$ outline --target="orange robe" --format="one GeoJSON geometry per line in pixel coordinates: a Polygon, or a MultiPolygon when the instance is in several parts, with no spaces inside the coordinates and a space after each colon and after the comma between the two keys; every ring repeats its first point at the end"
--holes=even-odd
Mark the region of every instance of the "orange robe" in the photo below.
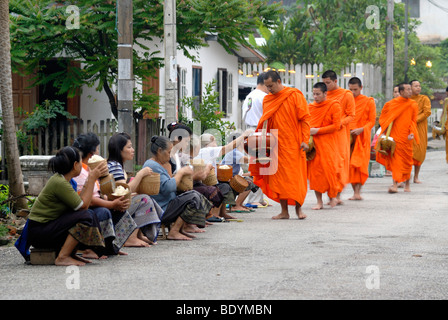
{"type": "Polygon", "coordinates": [[[309,105],[311,117],[310,128],[319,128],[319,131],[313,136],[316,152],[316,154],[313,160],[308,161],[308,177],[310,184],[310,190],[314,190],[321,193],[327,193],[330,198],[335,198],[342,189],[341,185],[343,160],[338,147],[339,133],[341,118],[341,108],[340,103],[336,100],[327,100],[318,104],[314,102],[309,105]]]}
{"type": "Polygon", "coordinates": [[[376,106],[373,98],[360,94],[359,96],[355,97],[356,109],[354,121],[350,123],[350,129],[364,128],[364,130],[359,136],[353,136],[354,140],[354,144],[350,159],[350,177],[349,182],[352,184],[360,184],[364,185],[369,175],[368,168],[370,159],[371,131],[375,124],[376,116],[376,106]]]}
{"type": "Polygon", "coordinates": [[[448,164],[448,98],[445,98],[444,103],[444,108],[447,115],[445,124],[441,124],[442,126],[444,125],[446,130],[445,136],[446,148],[446,161],[448,164]]]}
{"type": "Polygon", "coordinates": [[[431,114],[431,104],[430,100],[427,96],[419,94],[421,95],[412,96],[411,99],[417,102],[418,106],[417,123],[417,128],[420,141],[420,144],[416,144],[414,140],[413,149],[413,153],[414,165],[420,166],[424,162],[426,155],[428,136],[428,124],[427,119],[431,114]]]}
{"type": "Polygon", "coordinates": [[[250,163],[249,169],[254,178],[254,183],[260,187],[265,195],[277,202],[281,200],[287,200],[289,205],[303,204],[307,193],[306,152],[300,149],[302,141],[308,143],[310,135],[310,131],[309,122],[310,116],[306,100],[302,93],[297,89],[288,87],[283,87],[285,88],[276,94],[268,94],[263,101],[263,114],[258,123],[257,130],[260,131],[263,126],[264,121],[268,120],[267,130],[276,136],[276,147],[273,148],[270,155],[273,160],[269,168],[271,170],[268,174],[262,171],[263,165],[250,163]],[[276,135],[273,129],[278,130],[276,135]]]}
{"type": "Polygon", "coordinates": [[[327,99],[334,99],[339,101],[341,106],[341,127],[339,131],[339,140],[338,144],[343,161],[342,184],[342,190],[349,181],[350,152],[350,129],[349,125],[355,118],[355,102],[353,94],[349,89],[338,88],[327,92],[327,99]]]}
{"type": "Polygon", "coordinates": [[[392,171],[392,176],[393,180],[399,183],[410,179],[413,163],[413,140],[408,140],[408,135],[413,132],[416,143],[420,143],[417,128],[417,116],[418,108],[417,104],[414,100],[401,97],[398,97],[386,103],[383,107],[379,120],[382,131],[384,135],[390,123],[393,121],[392,129],[390,135],[394,140],[396,144],[395,150],[393,156],[388,155],[386,156],[377,152],[376,158],[379,163],[385,166],[387,170],[392,171]]]}

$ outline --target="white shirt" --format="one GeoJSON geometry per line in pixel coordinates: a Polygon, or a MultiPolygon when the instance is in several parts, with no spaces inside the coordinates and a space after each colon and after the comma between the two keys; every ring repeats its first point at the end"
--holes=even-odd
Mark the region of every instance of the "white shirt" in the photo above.
{"type": "Polygon", "coordinates": [[[263,99],[267,94],[263,91],[259,89],[256,89],[247,95],[242,107],[243,111],[243,120],[245,116],[245,121],[246,125],[251,126],[257,126],[260,119],[263,113],[263,99]],[[252,106],[249,108],[250,101],[252,106]]]}
{"type": "Polygon", "coordinates": [[[203,159],[205,164],[212,164],[215,169],[216,169],[217,159],[221,156],[222,148],[223,147],[204,147],[206,148],[201,148],[198,154],[195,158],[196,159],[203,159]]]}

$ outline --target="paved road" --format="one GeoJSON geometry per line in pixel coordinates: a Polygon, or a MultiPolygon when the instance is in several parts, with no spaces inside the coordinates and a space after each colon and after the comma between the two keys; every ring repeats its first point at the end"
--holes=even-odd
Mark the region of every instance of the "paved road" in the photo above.
{"type": "MultiPolygon", "coordinates": [[[[192,242],[159,241],[158,245],[148,248],[127,248],[128,256],[112,257],[103,261],[96,261],[75,271],[64,267],[24,265],[21,257],[14,248],[0,248],[0,299],[73,299],[116,299],[181,300],[185,299],[244,300],[337,299],[448,299],[448,166],[445,162],[445,151],[429,151],[421,172],[422,185],[412,185],[412,193],[387,194],[387,189],[391,182],[391,177],[369,179],[363,190],[364,201],[344,201],[344,205],[317,211],[310,210],[315,201],[314,193],[309,192],[303,210],[309,217],[305,220],[272,221],[271,217],[279,211],[278,205],[247,214],[237,214],[244,222],[216,223],[192,242]],[[79,281],[71,282],[76,276],[79,281]]],[[[444,141],[434,141],[430,147],[442,147],[444,141]]],[[[349,186],[343,193],[343,199],[347,199],[351,194],[349,186]]]]}

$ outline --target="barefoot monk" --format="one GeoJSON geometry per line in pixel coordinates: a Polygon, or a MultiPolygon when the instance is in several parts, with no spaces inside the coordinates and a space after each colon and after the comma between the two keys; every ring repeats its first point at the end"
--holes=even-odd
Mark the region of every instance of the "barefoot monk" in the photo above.
{"type": "Polygon", "coordinates": [[[262,129],[264,123],[267,119],[267,130],[273,132],[277,131],[277,147],[271,150],[272,163],[268,166],[275,170],[269,171],[259,163],[250,163],[249,170],[254,178],[254,183],[262,189],[264,194],[273,200],[281,203],[281,213],[272,219],[289,219],[288,205],[295,205],[297,217],[303,220],[306,216],[302,211],[301,207],[305,199],[307,192],[306,152],[310,135],[309,122],[310,115],[308,109],[308,105],[302,93],[297,89],[283,86],[279,74],[274,71],[268,71],[264,76],[264,83],[270,93],[263,99],[263,114],[258,123],[257,130],[262,129]]]}
{"type": "Polygon", "coordinates": [[[352,197],[348,200],[362,200],[361,193],[361,188],[365,183],[369,175],[368,169],[370,158],[371,130],[375,124],[376,114],[376,107],[374,99],[366,96],[361,93],[363,87],[360,78],[354,77],[349,80],[349,88],[354,95],[356,108],[355,119],[350,125],[350,129],[352,140],[350,161],[349,182],[351,183],[354,193],[352,197]]]}
{"type": "MultiPolygon", "coordinates": [[[[395,193],[398,191],[397,186],[398,183],[405,182],[405,192],[410,192],[410,180],[413,163],[413,139],[416,143],[420,143],[417,128],[417,103],[410,98],[412,94],[411,88],[409,84],[403,83],[399,85],[400,96],[391,100],[384,105],[380,116],[379,121],[382,131],[382,133],[386,133],[388,126],[392,124],[390,135],[395,143],[395,149],[392,155],[389,151],[387,155],[377,152],[376,160],[392,172],[393,184],[389,189],[389,193],[395,193]]],[[[379,138],[377,144],[381,141],[379,138]]]]}
{"type": "Polygon", "coordinates": [[[317,82],[313,88],[313,92],[314,102],[309,105],[311,117],[310,124],[311,128],[310,130],[313,140],[316,152],[314,158],[308,161],[308,178],[310,182],[310,190],[314,190],[316,195],[317,203],[313,210],[323,209],[323,205],[322,194],[326,192],[330,199],[330,206],[333,207],[337,204],[336,196],[342,191],[342,184],[341,184],[343,165],[343,158],[338,147],[337,149],[339,131],[341,124],[341,110],[340,103],[336,100],[332,100],[326,99],[327,95],[327,90],[326,85],[322,82],[317,82]]]}

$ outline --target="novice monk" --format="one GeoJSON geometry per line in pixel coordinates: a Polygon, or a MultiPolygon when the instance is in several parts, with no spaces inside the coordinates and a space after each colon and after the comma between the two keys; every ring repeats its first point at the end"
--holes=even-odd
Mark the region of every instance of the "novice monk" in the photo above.
{"type": "MultiPolygon", "coordinates": [[[[342,190],[349,181],[350,150],[350,129],[349,124],[355,119],[355,103],[353,95],[350,90],[341,88],[338,85],[336,72],[329,70],[322,75],[322,81],[326,84],[328,92],[327,93],[327,99],[335,99],[339,101],[341,106],[341,127],[339,130],[339,140],[338,145],[340,149],[340,153],[343,158],[344,162],[342,174],[342,190]]],[[[339,193],[337,197],[338,204],[342,204],[339,193]]]]}
{"type": "Polygon", "coordinates": [[[405,181],[405,192],[410,192],[410,179],[413,162],[413,138],[419,144],[419,140],[416,121],[418,109],[416,102],[410,98],[412,94],[411,85],[403,83],[399,85],[400,96],[386,103],[382,110],[379,121],[382,129],[382,133],[386,132],[389,125],[393,122],[390,137],[392,137],[396,145],[393,155],[389,153],[387,156],[377,152],[377,162],[385,166],[387,170],[392,171],[393,184],[389,189],[389,193],[394,193],[398,192],[397,185],[399,183],[405,181]]]}
{"type": "Polygon", "coordinates": [[[301,92],[297,89],[283,86],[279,74],[274,71],[268,71],[264,77],[264,82],[270,93],[263,100],[263,114],[256,129],[260,130],[267,119],[267,131],[274,129],[278,130],[277,147],[272,148],[270,156],[272,160],[268,169],[259,163],[249,164],[249,170],[254,178],[254,183],[262,188],[264,194],[275,201],[281,203],[281,213],[273,217],[273,219],[289,219],[288,205],[295,205],[296,213],[299,219],[307,218],[301,208],[306,197],[307,189],[306,156],[305,151],[308,150],[309,132],[309,122],[310,116],[305,98],[301,92]]]}
{"type": "Polygon", "coordinates": [[[322,194],[326,192],[330,199],[331,208],[337,205],[336,197],[341,190],[341,179],[343,160],[337,147],[338,139],[338,131],[340,127],[341,115],[341,110],[340,103],[336,100],[328,100],[326,86],[323,82],[317,82],[313,88],[313,92],[314,102],[309,105],[311,117],[310,124],[311,128],[310,133],[313,137],[316,153],[314,159],[308,161],[308,178],[310,182],[310,190],[314,190],[318,204],[312,210],[318,210],[323,209],[323,205],[322,194]]]}
{"type": "Polygon", "coordinates": [[[354,192],[353,196],[348,200],[362,200],[361,193],[361,188],[365,183],[369,175],[368,169],[370,158],[370,153],[371,131],[375,124],[376,114],[376,107],[374,99],[361,94],[362,86],[361,79],[354,77],[349,80],[349,88],[352,92],[354,96],[356,105],[355,120],[350,125],[350,130],[352,137],[352,151],[350,159],[350,170],[349,181],[352,185],[354,192]]]}
{"type": "Polygon", "coordinates": [[[421,94],[421,83],[417,80],[413,80],[410,82],[412,93],[411,99],[417,102],[418,106],[417,123],[417,127],[420,143],[416,144],[414,140],[413,149],[414,175],[414,183],[422,183],[419,179],[419,174],[421,166],[425,159],[426,155],[428,136],[428,126],[427,119],[431,114],[431,104],[430,99],[426,96],[421,94]]]}

